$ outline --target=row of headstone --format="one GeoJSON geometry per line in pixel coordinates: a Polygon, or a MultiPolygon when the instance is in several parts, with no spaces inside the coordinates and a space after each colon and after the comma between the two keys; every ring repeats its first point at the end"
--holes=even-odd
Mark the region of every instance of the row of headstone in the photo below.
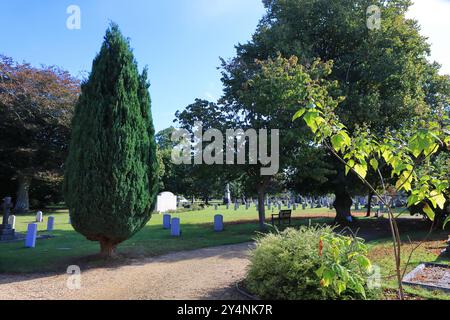
{"type": "MultiPolygon", "coordinates": [[[[25,241],[25,247],[28,248],[35,248],[36,244],[38,225],[37,221],[36,223],[32,223],[28,225],[27,230],[25,241]]],[[[49,216],[47,222],[47,231],[54,231],[55,219],[53,216],[49,216]]],[[[42,212],[39,212],[38,214],[40,219],[38,220],[43,223],[42,212]]],[[[13,223],[15,224],[15,216],[11,216],[14,217],[13,223]]]]}
{"type": "MultiPolygon", "coordinates": [[[[163,228],[170,231],[171,236],[178,237],[180,237],[182,233],[181,230],[181,222],[180,218],[173,218],[168,214],[164,214],[163,217],[163,228]]],[[[215,215],[214,220],[214,231],[217,232],[222,232],[224,229],[224,225],[223,221],[224,221],[223,215],[215,215]]]]}

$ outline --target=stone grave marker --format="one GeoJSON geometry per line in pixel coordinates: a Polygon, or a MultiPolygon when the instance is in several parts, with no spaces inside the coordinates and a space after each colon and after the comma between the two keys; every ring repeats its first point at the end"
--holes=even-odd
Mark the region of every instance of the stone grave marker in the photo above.
{"type": "Polygon", "coordinates": [[[16,217],[15,215],[11,215],[8,220],[9,225],[11,225],[12,229],[15,229],[16,217]]]}
{"type": "Polygon", "coordinates": [[[171,229],[171,215],[167,214],[164,214],[163,217],[163,228],[167,230],[170,229],[171,229]]]}
{"type": "Polygon", "coordinates": [[[2,209],[3,207],[3,216],[2,225],[0,225],[0,241],[5,240],[13,240],[15,237],[15,233],[14,229],[9,222],[10,214],[10,210],[13,206],[11,197],[7,197],[3,199],[2,209]]]}
{"type": "Polygon", "coordinates": [[[47,231],[53,231],[54,227],[54,220],[55,218],[51,216],[49,218],[48,216],[47,227],[47,231]]]}
{"type": "Polygon", "coordinates": [[[179,218],[173,218],[171,222],[171,236],[180,237],[181,235],[181,223],[179,218]]]}
{"type": "Polygon", "coordinates": [[[43,221],[43,213],[42,211],[38,211],[36,215],[36,222],[38,223],[42,223],[43,221]]]}
{"type": "Polygon", "coordinates": [[[26,237],[25,242],[25,247],[28,248],[35,248],[36,244],[36,240],[37,234],[38,225],[35,223],[33,223],[28,225],[26,237]]]}
{"type": "Polygon", "coordinates": [[[223,219],[223,215],[216,215],[214,218],[214,231],[217,232],[222,232],[224,230],[223,219]]]}

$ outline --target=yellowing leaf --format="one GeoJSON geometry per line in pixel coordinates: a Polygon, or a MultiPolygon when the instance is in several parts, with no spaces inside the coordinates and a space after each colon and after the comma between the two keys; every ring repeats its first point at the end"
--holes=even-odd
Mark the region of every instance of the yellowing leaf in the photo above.
{"type": "Polygon", "coordinates": [[[365,179],[367,175],[367,166],[364,166],[360,164],[356,164],[353,169],[361,178],[365,179]]]}
{"type": "Polygon", "coordinates": [[[432,198],[434,203],[436,203],[437,207],[441,208],[439,209],[444,209],[445,207],[446,200],[443,194],[440,194],[435,191],[433,191],[431,192],[431,196],[432,198]]]}
{"type": "Polygon", "coordinates": [[[430,220],[434,221],[435,217],[435,214],[431,207],[430,207],[428,203],[426,203],[423,209],[423,210],[427,215],[430,219],[430,220]]]}

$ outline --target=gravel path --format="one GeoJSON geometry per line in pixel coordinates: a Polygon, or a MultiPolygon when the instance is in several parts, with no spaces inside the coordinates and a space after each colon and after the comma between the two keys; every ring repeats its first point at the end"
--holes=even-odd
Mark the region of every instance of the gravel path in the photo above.
{"type": "Polygon", "coordinates": [[[252,243],[225,246],[175,253],[159,257],[140,260],[133,260],[129,265],[112,268],[92,269],[82,273],[80,290],[69,290],[67,286],[68,274],[60,274],[0,275],[0,300],[11,299],[61,299],[65,300],[76,299],[112,300],[143,299],[147,300],[166,299],[187,299],[191,300],[202,299],[245,299],[235,289],[235,283],[244,278],[248,263],[248,252],[252,243]]]}

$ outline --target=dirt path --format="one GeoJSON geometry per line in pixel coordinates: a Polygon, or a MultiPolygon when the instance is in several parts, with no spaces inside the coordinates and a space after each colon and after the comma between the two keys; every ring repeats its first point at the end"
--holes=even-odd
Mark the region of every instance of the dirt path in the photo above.
{"type": "Polygon", "coordinates": [[[248,251],[252,244],[246,243],[170,254],[160,257],[141,260],[134,260],[130,265],[106,269],[92,269],[82,273],[80,290],[69,290],[67,286],[68,274],[62,274],[0,275],[0,300],[11,299],[108,299],[116,300],[139,299],[151,300],[156,299],[245,299],[235,289],[235,283],[244,278],[248,261],[248,251]]]}

